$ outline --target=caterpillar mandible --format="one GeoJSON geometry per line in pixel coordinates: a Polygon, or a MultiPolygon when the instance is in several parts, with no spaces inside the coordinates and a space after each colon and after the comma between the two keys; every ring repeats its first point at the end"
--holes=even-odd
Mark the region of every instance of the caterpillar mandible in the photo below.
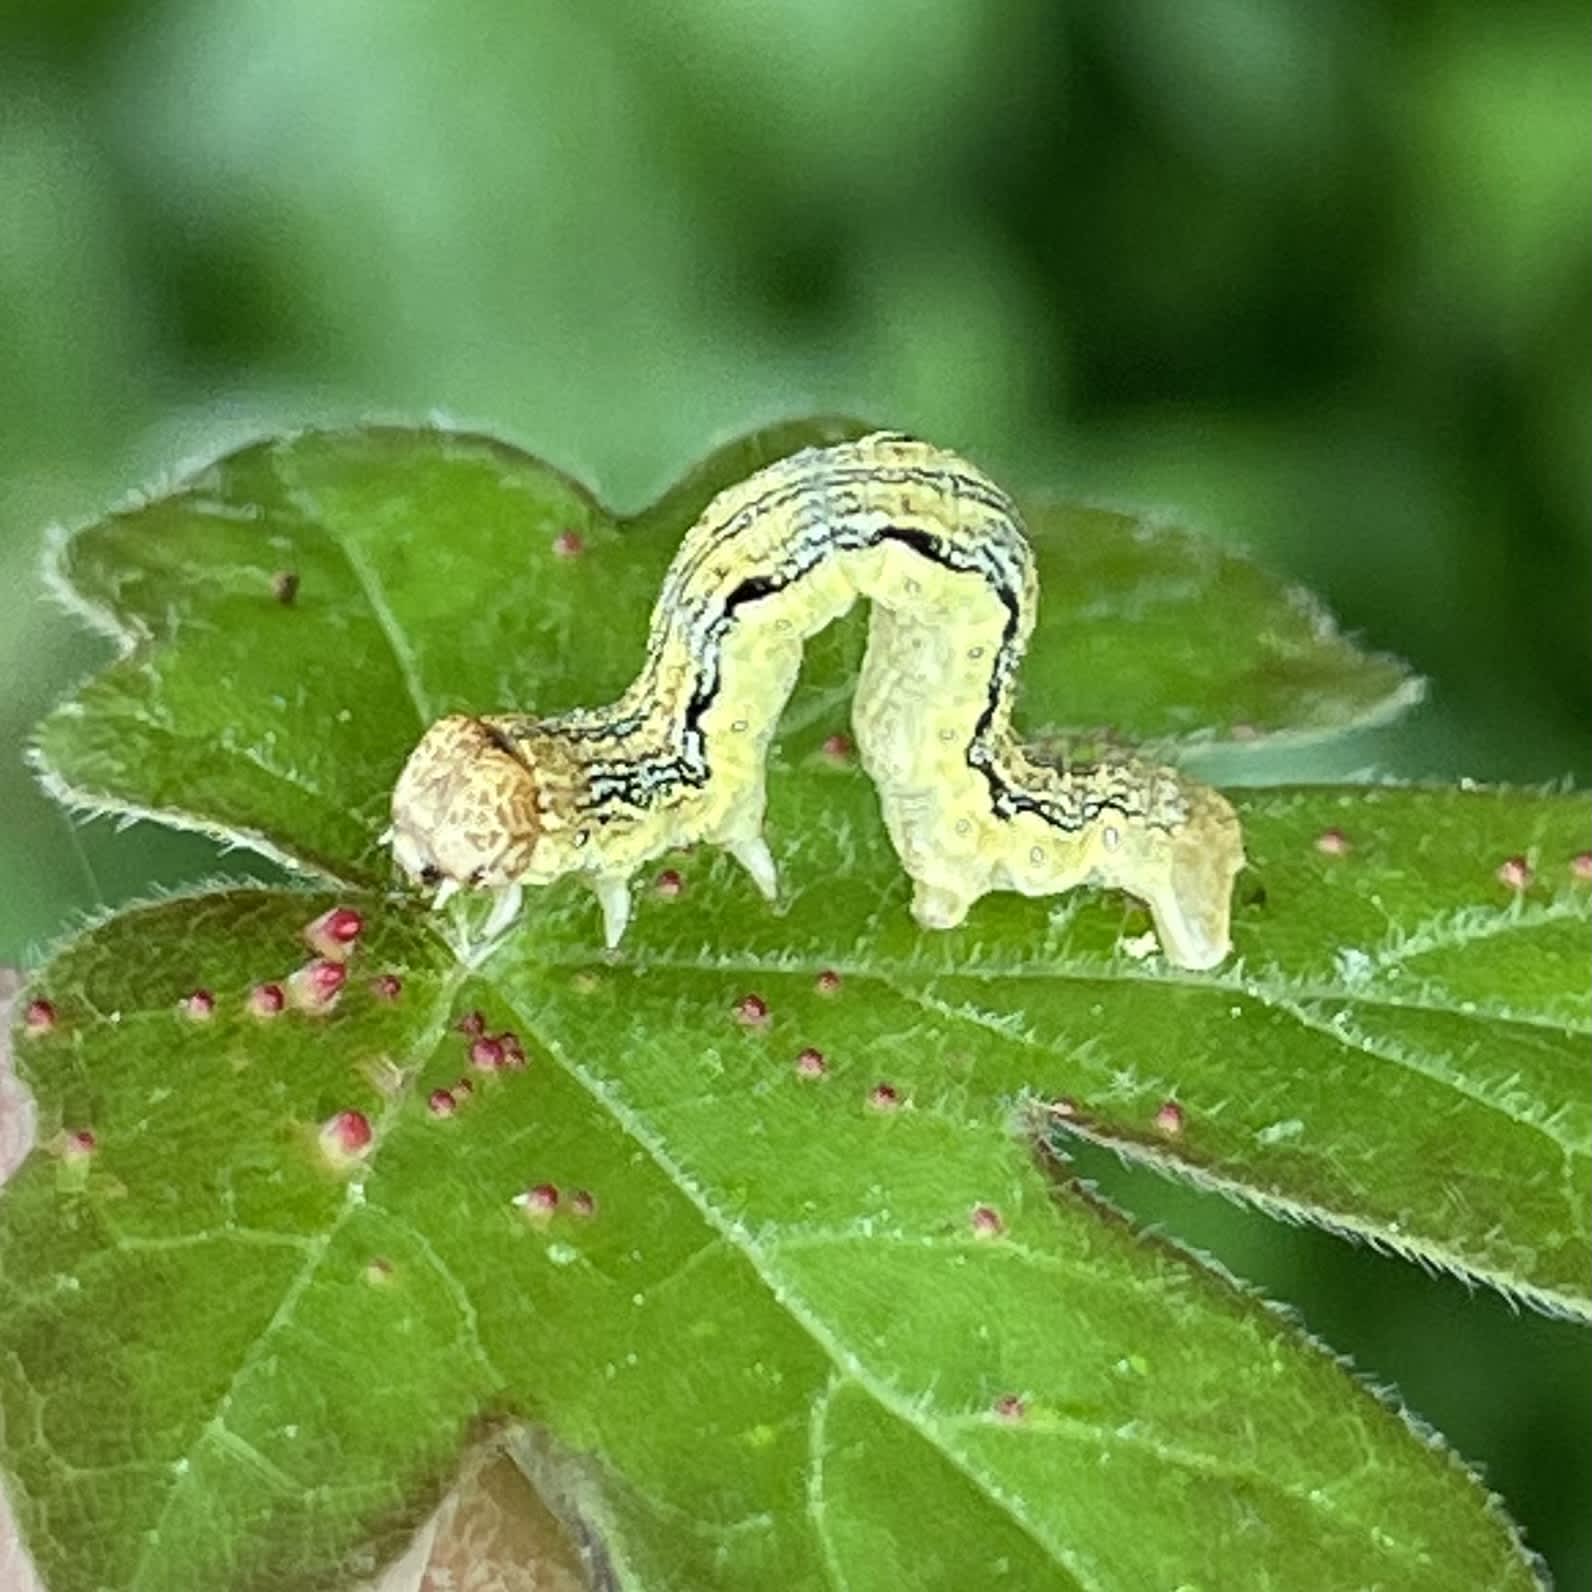
{"type": "Polygon", "coordinates": [[[1120,888],[1148,903],[1166,957],[1183,968],[1210,969],[1228,955],[1232,882],[1244,861],[1239,819],[1223,796],[1170,768],[1129,760],[1062,772],[1034,760],[1014,737],[1010,721],[1016,677],[1035,619],[1039,583],[1015,505],[994,483],[958,455],[896,433],[881,433],[788,456],[717,495],[689,531],[665,576],[650,622],[646,662],[616,703],[542,718],[519,714],[451,715],[431,726],[409,758],[393,791],[391,843],[398,867],[445,902],[460,887],[498,892],[485,933],[498,934],[519,911],[522,889],[578,873],[598,896],[609,947],[617,946],[631,913],[630,878],[641,865],[674,847],[705,841],[730,851],[769,900],[777,895],[776,867],[763,836],[766,758],[780,713],[794,686],[805,641],[866,596],[873,612],[852,714],[859,759],[875,784],[890,840],[914,886],[912,913],[923,928],[954,928],[983,894],[1001,888],[1041,897],[1091,882],[1120,888]]]}

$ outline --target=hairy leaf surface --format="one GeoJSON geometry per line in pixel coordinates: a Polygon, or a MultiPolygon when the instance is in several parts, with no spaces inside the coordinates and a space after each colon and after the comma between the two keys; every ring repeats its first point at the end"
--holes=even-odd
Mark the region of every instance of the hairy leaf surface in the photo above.
{"type": "Polygon", "coordinates": [[[1079,1065],[1062,1047],[1020,1069],[968,1020],[884,974],[848,973],[826,994],[801,951],[751,972],[678,956],[617,964],[574,948],[589,917],[582,902],[548,909],[539,942],[471,971],[412,911],[373,898],[355,973],[331,1013],[252,1016],[249,991],[298,962],[300,925],[328,899],[239,890],[127,913],[76,942],[48,970],[55,1030],[23,1040],[22,1061],[39,1094],[41,1146],[0,1200],[0,1410],[16,1508],[55,1589],[334,1585],[395,1553],[473,1445],[508,1423],[529,1422],[562,1457],[557,1490],[636,1587],[1190,1586],[1533,1584],[1514,1537],[1455,1459],[1417,1435],[1288,1322],[1166,1242],[1139,1234],[1045,1171],[1023,1133],[1018,1082],[1066,1082],[1079,1065]],[[474,1010],[524,1043],[524,1070],[474,1070],[459,1019],[474,1010]],[[372,1147],[349,1165],[327,1159],[320,1125],[353,1109],[373,1124],[372,1147]],[[751,983],[770,1004],[762,1024],[736,1018],[751,983]],[[539,1218],[515,1197],[547,1185],[560,1200],[539,1218]],[[808,1046],[824,1050],[826,1075],[803,1078],[794,1060],[808,1046]],[[180,1002],[201,981],[216,1010],[196,1021],[180,1002]],[[66,1138],[87,1128],[95,1149],[73,1156],[66,1138]],[[396,999],[367,982],[380,973],[402,980],[396,999]],[[447,1117],[428,1104],[439,1088],[459,1102],[447,1117]]]}

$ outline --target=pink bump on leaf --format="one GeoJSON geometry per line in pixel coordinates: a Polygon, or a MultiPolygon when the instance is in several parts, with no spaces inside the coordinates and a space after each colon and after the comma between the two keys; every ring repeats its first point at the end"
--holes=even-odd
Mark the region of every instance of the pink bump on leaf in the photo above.
{"type": "Polygon", "coordinates": [[[508,1070],[523,1070],[527,1064],[527,1055],[517,1033],[513,1031],[505,1031],[495,1037],[501,1053],[501,1066],[508,1070]]]}
{"type": "Polygon", "coordinates": [[[270,1018],[279,1015],[286,1005],[286,996],[281,984],[270,982],[255,986],[251,991],[246,1002],[247,1009],[251,1015],[262,1018],[270,1018]]]}
{"type": "Polygon", "coordinates": [[[902,1102],[899,1091],[890,1083],[880,1082],[869,1092],[868,1103],[872,1109],[882,1112],[890,1112],[896,1110],[902,1102]]]}
{"type": "Polygon", "coordinates": [[[1573,878],[1581,882],[1592,881],[1592,851],[1584,851],[1575,855],[1570,861],[1569,867],[1573,878]]]}
{"type": "Polygon", "coordinates": [[[1080,1115],[1079,1103],[1073,1098],[1069,1096],[1059,1096],[1050,1101],[1047,1108],[1050,1116],[1064,1120],[1073,1119],[1080,1115]]]}
{"type": "Polygon", "coordinates": [[[823,755],[832,762],[839,764],[849,763],[854,753],[854,746],[850,737],[843,733],[837,732],[826,737],[822,744],[821,750],[823,755]]]}
{"type": "Polygon", "coordinates": [[[396,974],[384,973],[377,976],[370,981],[371,993],[377,998],[390,1001],[398,998],[402,991],[402,981],[396,974]]]}
{"type": "Polygon", "coordinates": [[[826,1058],[820,1050],[812,1047],[802,1049],[797,1056],[794,1064],[797,1075],[805,1079],[813,1079],[823,1077],[828,1069],[826,1058]]]}
{"type": "Polygon", "coordinates": [[[428,1095],[427,1106],[431,1114],[438,1117],[451,1117],[457,1111],[457,1102],[453,1093],[447,1088],[437,1088],[428,1095]]]}
{"type": "Polygon", "coordinates": [[[363,1269],[364,1281],[374,1286],[381,1286],[390,1282],[394,1274],[393,1262],[384,1257],[378,1256],[372,1258],[363,1269]]]}
{"type": "Polygon", "coordinates": [[[585,549],[584,539],[573,529],[566,529],[555,538],[552,544],[552,550],[555,556],[566,559],[575,559],[580,557],[585,549]]]}
{"type": "Polygon", "coordinates": [[[1517,855],[1508,858],[1498,866],[1495,876],[1500,883],[1510,890],[1520,892],[1528,888],[1532,881],[1533,873],[1526,857],[1517,855]]]}
{"type": "Polygon", "coordinates": [[[485,1033],[486,1021],[484,1014],[477,1009],[460,1016],[454,1024],[456,1032],[472,1038],[481,1036],[485,1033]]]}
{"type": "Polygon", "coordinates": [[[347,907],[334,907],[311,921],[303,930],[303,937],[307,944],[321,956],[336,961],[344,961],[351,955],[355,944],[364,927],[363,917],[358,911],[347,907]]]}
{"type": "Polygon", "coordinates": [[[57,1026],[58,1014],[54,1005],[48,999],[36,998],[29,1001],[24,1009],[23,1022],[24,1031],[31,1036],[49,1033],[57,1026]]]}
{"type": "Polygon", "coordinates": [[[215,1008],[215,999],[213,993],[205,989],[196,989],[183,998],[179,1005],[182,1014],[195,1021],[206,1021],[213,1016],[215,1008]]]}
{"type": "Polygon", "coordinates": [[[680,873],[674,869],[664,869],[657,875],[654,886],[655,892],[664,899],[676,899],[683,893],[684,882],[680,873]]]}
{"type": "Polygon", "coordinates": [[[336,1113],[323,1124],[320,1131],[320,1141],[327,1155],[336,1162],[359,1158],[369,1151],[373,1142],[373,1131],[368,1117],[362,1112],[355,1110],[343,1110],[336,1113]]]}
{"type": "Polygon", "coordinates": [[[1002,1421],[1015,1423],[1021,1421],[1026,1416],[1026,1403],[1020,1396],[1015,1394],[1006,1394],[997,1399],[993,1407],[995,1416],[1002,1421]]]}
{"type": "Polygon", "coordinates": [[[842,978],[838,972],[826,969],[819,973],[815,982],[816,991],[822,995],[833,995],[839,992],[842,984],[842,978]]]}
{"type": "Polygon", "coordinates": [[[732,1009],[735,1020],[746,1026],[759,1026],[766,1023],[769,1017],[769,1008],[767,1002],[760,996],[754,993],[747,993],[738,999],[732,1009]]]}
{"type": "Polygon", "coordinates": [[[1170,1137],[1176,1137],[1183,1132],[1185,1121],[1184,1108],[1175,1100],[1169,1099],[1161,1104],[1154,1116],[1154,1125],[1159,1132],[1170,1137]]]}
{"type": "Polygon", "coordinates": [[[279,571],[272,576],[272,586],[273,594],[278,602],[285,606],[292,606],[296,600],[300,587],[300,575],[294,571],[279,571]]]}
{"type": "Polygon", "coordinates": [[[576,1216],[589,1219],[595,1216],[597,1208],[595,1197],[588,1189],[577,1189],[570,1196],[570,1210],[576,1216]]]}
{"type": "Polygon", "coordinates": [[[97,1137],[91,1129],[80,1128],[64,1133],[61,1143],[61,1153],[63,1161],[72,1162],[82,1162],[94,1154],[97,1148],[97,1137]]]}
{"type": "Polygon", "coordinates": [[[973,1208],[970,1218],[971,1229],[975,1237],[983,1239],[997,1238],[1005,1233],[1005,1223],[999,1212],[989,1205],[980,1204],[973,1208]]]}
{"type": "Polygon", "coordinates": [[[512,1203],[523,1211],[528,1220],[544,1222],[551,1218],[559,1203],[559,1191],[555,1185],[544,1183],[526,1189],[513,1197],[512,1203]]]}
{"type": "Polygon", "coordinates": [[[1318,834],[1315,844],[1319,853],[1330,856],[1344,856],[1352,850],[1352,843],[1341,828],[1331,827],[1318,834]]]}
{"type": "Polygon", "coordinates": [[[287,980],[287,993],[292,1004],[299,1009],[311,1013],[323,1013],[329,1011],[336,1003],[347,978],[347,969],[341,962],[324,958],[317,958],[296,970],[287,980]]]}
{"type": "Polygon", "coordinates": [[[504,1065],[504,1049],[499,1039],[483,1035],[473,1040],[470,1048],[469,1057],[471,1065],[480,1071],[488,1072],[497,1070],[504,1065]]]}
{"type": "Polygon", "coordinates": [[[467,1076],[461,1076],[452,1087],[452,1091],[455,1096],[462,1098],[467,1098],[473,1094],[475,1089],[474,1081],[467,1076]]]}

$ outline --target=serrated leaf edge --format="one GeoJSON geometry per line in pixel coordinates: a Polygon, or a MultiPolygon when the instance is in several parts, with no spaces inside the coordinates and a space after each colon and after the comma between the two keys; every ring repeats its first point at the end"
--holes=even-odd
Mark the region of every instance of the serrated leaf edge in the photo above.
{"type": "Polygon", "coordinates": [[[1058,1135],[1071,1136],[1112,1151],[1125,1166],[1140,1166],[1203,1191],[1219,1194],[1240,1208],[1255,1209],[1295,1226],[1318,1228],[1336,1237],[1415,1264],[1428,1273],[1451,1276],[1471,1291],[1479,1283],[1501,1294],[1514,1308],[1523,1304],[1551,1318],[1583,1324],[1592,1323],[1592,1300],[1523,1283],[1501,1272],[1465,1261],[1433,1245],[1414,1243],[1382,1227],[1267,1191],[1158,1150],[1156,1146],[1112,1134],[1109,1130],[1074,1121],[1056,1120],[1052,1123],[1058,1135]]]}

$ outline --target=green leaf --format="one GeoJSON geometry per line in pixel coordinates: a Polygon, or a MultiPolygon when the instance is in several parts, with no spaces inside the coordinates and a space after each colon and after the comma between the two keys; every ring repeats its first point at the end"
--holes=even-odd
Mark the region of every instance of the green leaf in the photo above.
{"type": "Polygon", "coordinates": [[[1085,1048],[1092,1056],[1073,1113],[1056,1125],[1295,1218],[1312,1220],[1486,1282],[1548,1310],[1585,1318],[1592,1310],[1592,1110],[1588,1080],[1592,969],[1587,887],[1574,870],[1589,827],[1585,797],[1502,791],[1316,788],[1244,793],[1239,800],[1251,869],[1240,881],[1235,963],[1210,980],[1150,971],[1148,982],[1040,977],[1013,996],[1007,984],[994,999],[966,966],[936,993],[971,1016],[1021,1027],[1020,1045],[1085,1048]],[[1514,890],[1495,874],[1519,855],[1533,872],[1529,888],[1514,890]],[[1157,1102],[1173,1097],[1182,1115],[1175,1137],[1156,1127],[1157,1102]]]}
{"type": "MultiPolygon", "coordinates": [[[[659,579],[687,526],[717,489],[804,442],[825,442],[866,429],[851,421],[786,426],[733,443],[703,464],[653,509],[621,522],[551,468],[481,436],[394,430],[307,434],[249,447],[203,470],[168,494],[114,513],[59,548],[58,587],[131,650],[40,727],[35,758],[59,795],[90,808],[151,813],[252,845],[350,883],[385,884],[389,875],[379,836],[392,783],[423,726],[449,709],[487,705],[549,712],[615,695],[636,672],[659,579]],[[296,577],[291,603],[277,600],[282,576],[296,577]]],[[[1312,603],[1216,545],[1109,513],[1039,504],[1030,516],[1045,593],[1022,696],[1027,722],[1041,729],[1104,731],[1129,740],[1323,732],[1386,716],[1420,694],[1399,663],[1356,652],[1312,603]]],[[[786,723],[788,746],[800,752],[843,725],[864,630],[860,612],[816,640],[786,723]]]]}
{"type": "Polygon", "coordinates": [[[648,955],[634,964],[573,951],[590,919],[584,903],[546,906],[534,935],[471,971],[412,910],[371,897],[352,977],[331,1012],[251,1016],[248,993],[301,961],[300,926],[330,900],[287,891],[227,891],[126,913],[69,945],[42,980],[56,1026],[19,1040],[40,1113],[40,1145],[0,1202],[0,1428],[15,1507],[53,1589],[335,1585],[391,1554],[449,1481],[465,1449],[505,1423],[531,1422],[552,1452],[560,1491],[634,1587],[1197,1587],[1534,1585],[1533,1566],[1474,1480],[1288,1322],[1169,1244],[1137,1233],[1037,1166],[974,1034],[881,977],[853,975],[821,994],[807,950],[817,913],[757,973],[770,1017],[747,1027],[733,1013],[749,977],[705,955],[663,977],[658,954],[693,933],[690,901],[730,906],[731,887],[705,874],[653,921],[648,955]],[[525,1070],[473,1071],[457,1014],[477,1008],[526,1042],[525,1070]],[[328,1162],[317,1127],[350,1109],[367,1114],[375,1141],[352,1165],[328,1162]],[[557,1211],[533,1221],[514,1196],[543,1183],[563,1191],[557,1211]],[[427,1103],[464,1074],[475,1089],[445,1118],[427,1103]],[[791,1063],[808,1044],[826,1052],[827,1075],[805,1079],[791,1063]],[[182,1004],[197,985],[215,997],[207,1019],[182,1004]],[[868,1103],[880,1080],[900,1093],[893,1111],[868,1103]],[[371,987],[382,972],[403,981],[395,1000],[371,987]],[[60,1153],[87,1128],[93,1153],[60,1153]]]}
{"type": "MultiPolygon", "coordinates": [[[[353,982],[330,1015],[249,1016],[246,992],[294,965],[300,925],[327,902],[287,891],[196,896],[115,919],[72,944],[41,978],[62,1020],[24,1045],[45,1144],[0,1203],[0,1457],[58,1588],[334,1582],[393,1550],[475,1441],[524,1421],[547,1441],[558,1486],[636,1586],[1025,1586],[1531,1585],[1530,1562],[1475,1483],[1282,1320],[1174,1248],[1134,1233],[1056,1175],[1062,1135],[1077,1131],[1283,1211],[1364,1234],[1566,1312],[1587,1312],[1587,892],[1568,865],[1586,837],[1585,799],[1525,793],[1332,788],[1247,793],[1235,960],[1213,975],[1174,974],[1142,954],[1143,913],[1112,898],[986,899],[955,934],[917,931],[866,780],[820,742],[842,726],[861,632],[853,619],[815,641],[784,727],[768,822],[786,893],[775,912],[718,856],[680,860],[683,892],[642,892],[622,956],[599,954],[596,906],[571,883],[541,892],[485,962],[468,940],[473,903],[443,921],[377,891],[391,878],[378,838],[392,781],[423,726],[452,707],[555,709],[616,694],[640,662],[646,612],[683,529],[716,488],[784,449],[859,429],[827,421],[734,445],[628,523],[546,468],[484,438],[390,431],[303,436],[249,449],[64,544],[62,582],[129,650],[41,727],[36,754],[56,790],[85,804],[154,813],[273,851],[343,882],[369,921],[353,982]],[[451,1118],[426,1103],[470,1068],[456,1014],[478,1007],[532,1049],[530,1070],[486,1074],[451,1118]],[[352,1167],[327,1167],[316,1126],[347,1109],[375,1122],[375,1148],[352,1167]],[[547,1182],[566,1198],[537,1224],[513,1196],[547,1182]],[[177,1003],[199,985],[217,995],[215,1016],[196,1022],[177,1003]],[[402,977],[402,999],[379,1001],[365,981],[382,968],[402,977]],[[1516,855],[1535,871],[1518,891],[1494,877],[1516,855]],[[744,994],[769,1003],[766,1022],[735,1021],[744,994]]],[[[1414,694],[1399,666],[1355,653],[1311,609],[1231,554],[1108,514],[1032,510],[1045,598],[1022,698],[1027,723],[1060,732],[1185,741],[1212,734],[1316,733],[1373,717],[1414,694]]]]}
{"type": "Polygon", "coordinates": [[[1028,702],[1031,720],[1062,726],[1107,726],[1133,741],[1225,737],[1244,742],[1328,734],[1387,720],[1420,700],[1423,686],[1398,659],[1364,652],[1342,637],[1321,605],[1300,587],[1283,588],[1240,552],[1158,521],[1041,499],[1024,510],[1040,552],[1044,596],[1032,646],[1046,698],[1028,702]]]}

